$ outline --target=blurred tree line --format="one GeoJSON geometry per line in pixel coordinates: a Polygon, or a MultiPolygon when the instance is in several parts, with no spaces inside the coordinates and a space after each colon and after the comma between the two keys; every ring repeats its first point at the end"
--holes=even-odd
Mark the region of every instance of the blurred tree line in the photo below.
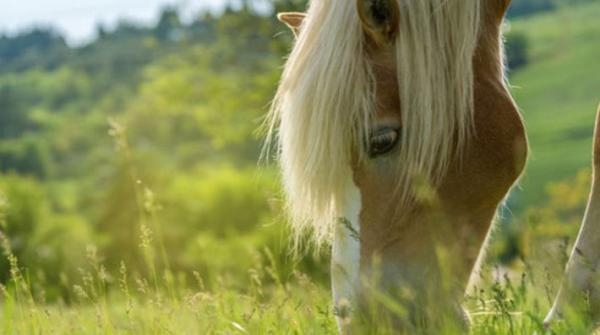
{"type": "MultiPolygon", "coordinates": [[[[280,277],[285,279],[292,267],[286,251],[288,241],[284,225],[280,224],[279,192],[276,173],[267,168],[256,168],[261,146],[261,136],[257,131],[277,83],[284,57],[292,43],[292,34],[274,18],[277,11],[304,10],[306,0],[272,0],[270,13],[257,12],[250,1],[242,1],[241,6],[229,6],[220,14],[200,11],[191,22],[182,22],[177,7],[165,7],[155,26],[143,26],[124,20],[112,29],[98,25],[96,40],[83,46],[70,47],[62,35],[52,28],[35,28],[10,36],[0,34],[0,241],[5,253],[13,253],[31,277],[44,284],[43,290],[48,299],[58,299],[72,284],[68,279],[86,265],[85,249],[95,245],[109,270],[118,270],[121,261],[142,275],[146,268],[142,245],[148,243],[166,252],[156,263],[175,272],[198,270],[207,283],[230,280],[243,286],[248,270],[258,258],[270,255],[274,251],[280,277]]],[[[553,8],[557,1],[515,0],[510,14],[516,16],[553,8]]],[[[526,63],[526,42],[517,38],[509,38],[508,54],[522,66],[526,63]]],[[[307,258],[300,266],[317,278],[325,278],[327,265],[307,258]]],[[[6,283],[9,271],[9,261],[0,256],[0,283],[6,283]]]]}
{"type": "MultiPolygon", "coordinates": [[[[113,29],[97,26],[97,39],[87,45],[71,47],[59,33],[50,28],[36,28],[11,36],[0,36],[0,202],[2,247],[17,257],[21,266],[39,283],[45,283],[43,289],[48,299],[58,298],[73,284],[68,281],[86,266],[85,249],[94,245],[109,270],[118,270],[122,261],[141,276],[148,269],[142,244],[149,244],[156,250],[165,250],[165,255],[154,259],[159,267],[189,273],[197,269],[209,286],[212,281],[230,280],[244,286],[244,279],[257,258],[274,252],[283,275],[293,267],[286,259],[287,235],[279,221],[279,191],[275,173],[266,167],[256,168],[261,149],[261,136],[257,132],[278,80],[282,59],[292,43],[292,34],[271,15],[256,12],[249,1],[240,6],[229,6],[220,15],[201,11],[191,22],[183,22],[176,7],[164,8],[156,24],[149,27],[122,21],[113,29]]],[[[272,3],[274,9],[302,9],[303,1],[280,1],[272,3]]],[[[6,257],[0,257],[0,283],[6,283],[9,275],[9,263],[6,257]]],[[[317,269],[310,259],[304,266],[317,269]]]]}
{"type": "Polygon", "coordinates": [[[587,2],[598,1],[596,0],[512,0],[512,2],[507,15],[510,18],[522,17],[540,13],[554,10],[561,6],[569,6],[587,2]]]}

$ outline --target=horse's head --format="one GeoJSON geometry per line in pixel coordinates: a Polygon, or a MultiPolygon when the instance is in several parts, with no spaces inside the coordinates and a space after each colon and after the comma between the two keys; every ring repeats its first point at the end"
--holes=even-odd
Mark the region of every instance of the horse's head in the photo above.
{"type": "Polygon", "coordinates": [[[278,16],[297,32],[297,41],[288,61],[271,114],[271,134],[277,134],[288,206],[296,237],[310,232],[318,244],[333,238],[332,276],[336,303],[367,295],[360,277],[378,276],[382,288],[415,291],[408,299],[418,299],[428,290],[440,299],[442,285],[450,300],[463,290],[499,204],[524,167],[527,146],[521,120],[505,85],[500,30],[508,0],[471,1],[459,0],[426,0],[420,1],[384,0],[332,1],[312,0],[307,14],[287,13],[278,16]],[[440,286],[442,273],[447,276],[440,286]]]}

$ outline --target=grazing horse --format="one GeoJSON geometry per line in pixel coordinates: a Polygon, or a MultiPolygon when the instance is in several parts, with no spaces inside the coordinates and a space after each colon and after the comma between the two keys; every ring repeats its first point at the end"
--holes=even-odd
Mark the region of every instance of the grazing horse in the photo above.
{"type": "Polygon", "coordinates": [[[519,177],[526,163],[528,144],[522,120],[506,85],[501,34],[501,25],[510,0],[310,0],[308,13],[281,13],[278,18],[292,29],[297,38],[287,62],[268,118],[269,132],[267,142],[277,146],[287,206],[297,247],[308,234],[317,247],[332,243],[331,275],[334,304],[340,329],[345,333],[352,328],[357,311],[367,311],[370,298],[392,296],[402,303],[392,321],[397,329],[415,330],[420,321],[432,322],[432,311],[462,315],[458,306],[479,259],[498,206],[519,177]]]}

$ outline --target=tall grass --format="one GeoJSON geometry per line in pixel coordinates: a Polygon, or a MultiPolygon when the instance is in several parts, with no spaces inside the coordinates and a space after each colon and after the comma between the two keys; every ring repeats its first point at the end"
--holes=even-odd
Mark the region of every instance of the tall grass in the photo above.
{"type": "MultiPolygon", "coordinates": [[[[93,247],[87,250],[88,267],[80,270],[80,278],[71,278],[71,302],[46,304],[41,293],[35,294],[27,274],[19,267],[18,260],[5,249],[11,265],[11,279],[7,286],[2,286],[0,296],[2,312],[0,327],[1,334],[264,334],[336,334],[337,329],[327,287],[315,284],[308,276],[298,272],[284,282],[277,277],[274,263],[267,258],[257,260],[256,266],[248,270],[247,287],[244,291],[228,286],[225,281],[217,289],[206,289],[199,273],[192,273],[193,281],[188,283],[184,274],[173,275],[167,271],[153,272],[150,278],[129,274],[126,264],[122,264],[119,273],[109,273],[103,266],[93,247]],[[265,286],[266,281],[274,283],[265,286]]],[[[554,325],[552,329],[545,329],[542,322],[548,303],[542,293],[544,283],[532,281],[525,273],[517,283],[508,276],[486,284],[467,299],[466,304],[470,308],[471,334],[590,334],[589,322],[582,316],[572,315],[554,325]]],[[[411,330],[410,334],[462,334],[466,331],[452,323],[443,321],[435,331],[424,321],[411,330]]],[[[382,318],[361,329],[360,333],[395,334],[386,319],[382,318]]],[[[404,308],[396,302],[388,300],[385,295],[378,295],[377,300],[393,314],[403,314],[404,308]]],[[[439,319],[438,315],[427,315],[426,318],[439,319]]]]}
{"type": "MultiPolygon", "coordinates": [[[[172,271],[165,250],[155,193],[139,178],[132,160],[125,129],[113,121],[111,132],[120,154],[125,159],[131,183],[135,186],[136,207],[139,212],[139,236],[134,238],[145,260],[145,269],[133,272],[123,260],[117,270],[110,272],[104,263],[111,260],[104,259],[96,247],[90,246],[85,250],[71,250],[76,253],[85,253],[87,262],[74,277],[62,276],[61,280],[67,288],[67,297],[56,302],[46,302],[43,282],[38,282],[40,276],[32,276],[36,269],[23,268],[12,251],[11,242],[3,231],[7,201],[0,195],[0,240],[3,252],[10,265],[10,278],[6,285],[0,286],[0,334],[11,334],[334,334],[338,332],[335,317],[344,314],[332,307],[329,290],[326,285],[319,284],[297,269],[293,269],[289,277],[283,278],[279,263],[271,250],[257,246],[256,255],[233,255],[229,257],[253,257],[254,263],[246,272],[242,287],[229,281],[225,273],[215,275],[216,282],[206,286],[201,272],[184,273],[172,271]]],[[[590,334],[590,323],[585,315],[566,314],[567,318],[546,329],[542,320],[553,298],[556,282],[546,269],[540,269],[527,265],[518,273],[482,278],[482,283],[463,303],[470,311],[470,334],[590,334]]],[[[407,309],[402,302],[375,288],[370,294],[375,303],[367,322],[351,321],[358,325],[360,334],[395,334],[390,316],[398,319],[406,318],[407,309]]],[[[426,309],[405,332],[412,334],[463,334],[468,331],[455,318],[426,309]]],[[[484,268],[483,273],[500,272],[484,268]]]]}

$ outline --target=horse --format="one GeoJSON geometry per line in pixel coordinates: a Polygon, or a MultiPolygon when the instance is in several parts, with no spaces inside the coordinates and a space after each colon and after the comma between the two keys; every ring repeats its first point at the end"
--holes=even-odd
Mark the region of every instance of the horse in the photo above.
{"type": "Polygon", "coordinates": [[[357,0],[353,1],[310,0],[307,13],[281,13],[277,17],[292,29],[296,38],[267,118],[267,146],[276,146],[294,246],[300,249],[307,235],[317,250],[331,244],[331,280],[335,313],[341,332],[347,334],[370,309],[368,301],[375,297],[380,306],[392,296],[402,303],[390,319],[395,329],[415,332],[422,322],[435,323],[438,316],[449,314],[460,325],[467,317],[459,306],[463,296],[474,280],[499,206],[522,174],[528,157],[528,142],[523,122],[507,84],[503,53],[502,24],[511,0],[357,0]]]}

